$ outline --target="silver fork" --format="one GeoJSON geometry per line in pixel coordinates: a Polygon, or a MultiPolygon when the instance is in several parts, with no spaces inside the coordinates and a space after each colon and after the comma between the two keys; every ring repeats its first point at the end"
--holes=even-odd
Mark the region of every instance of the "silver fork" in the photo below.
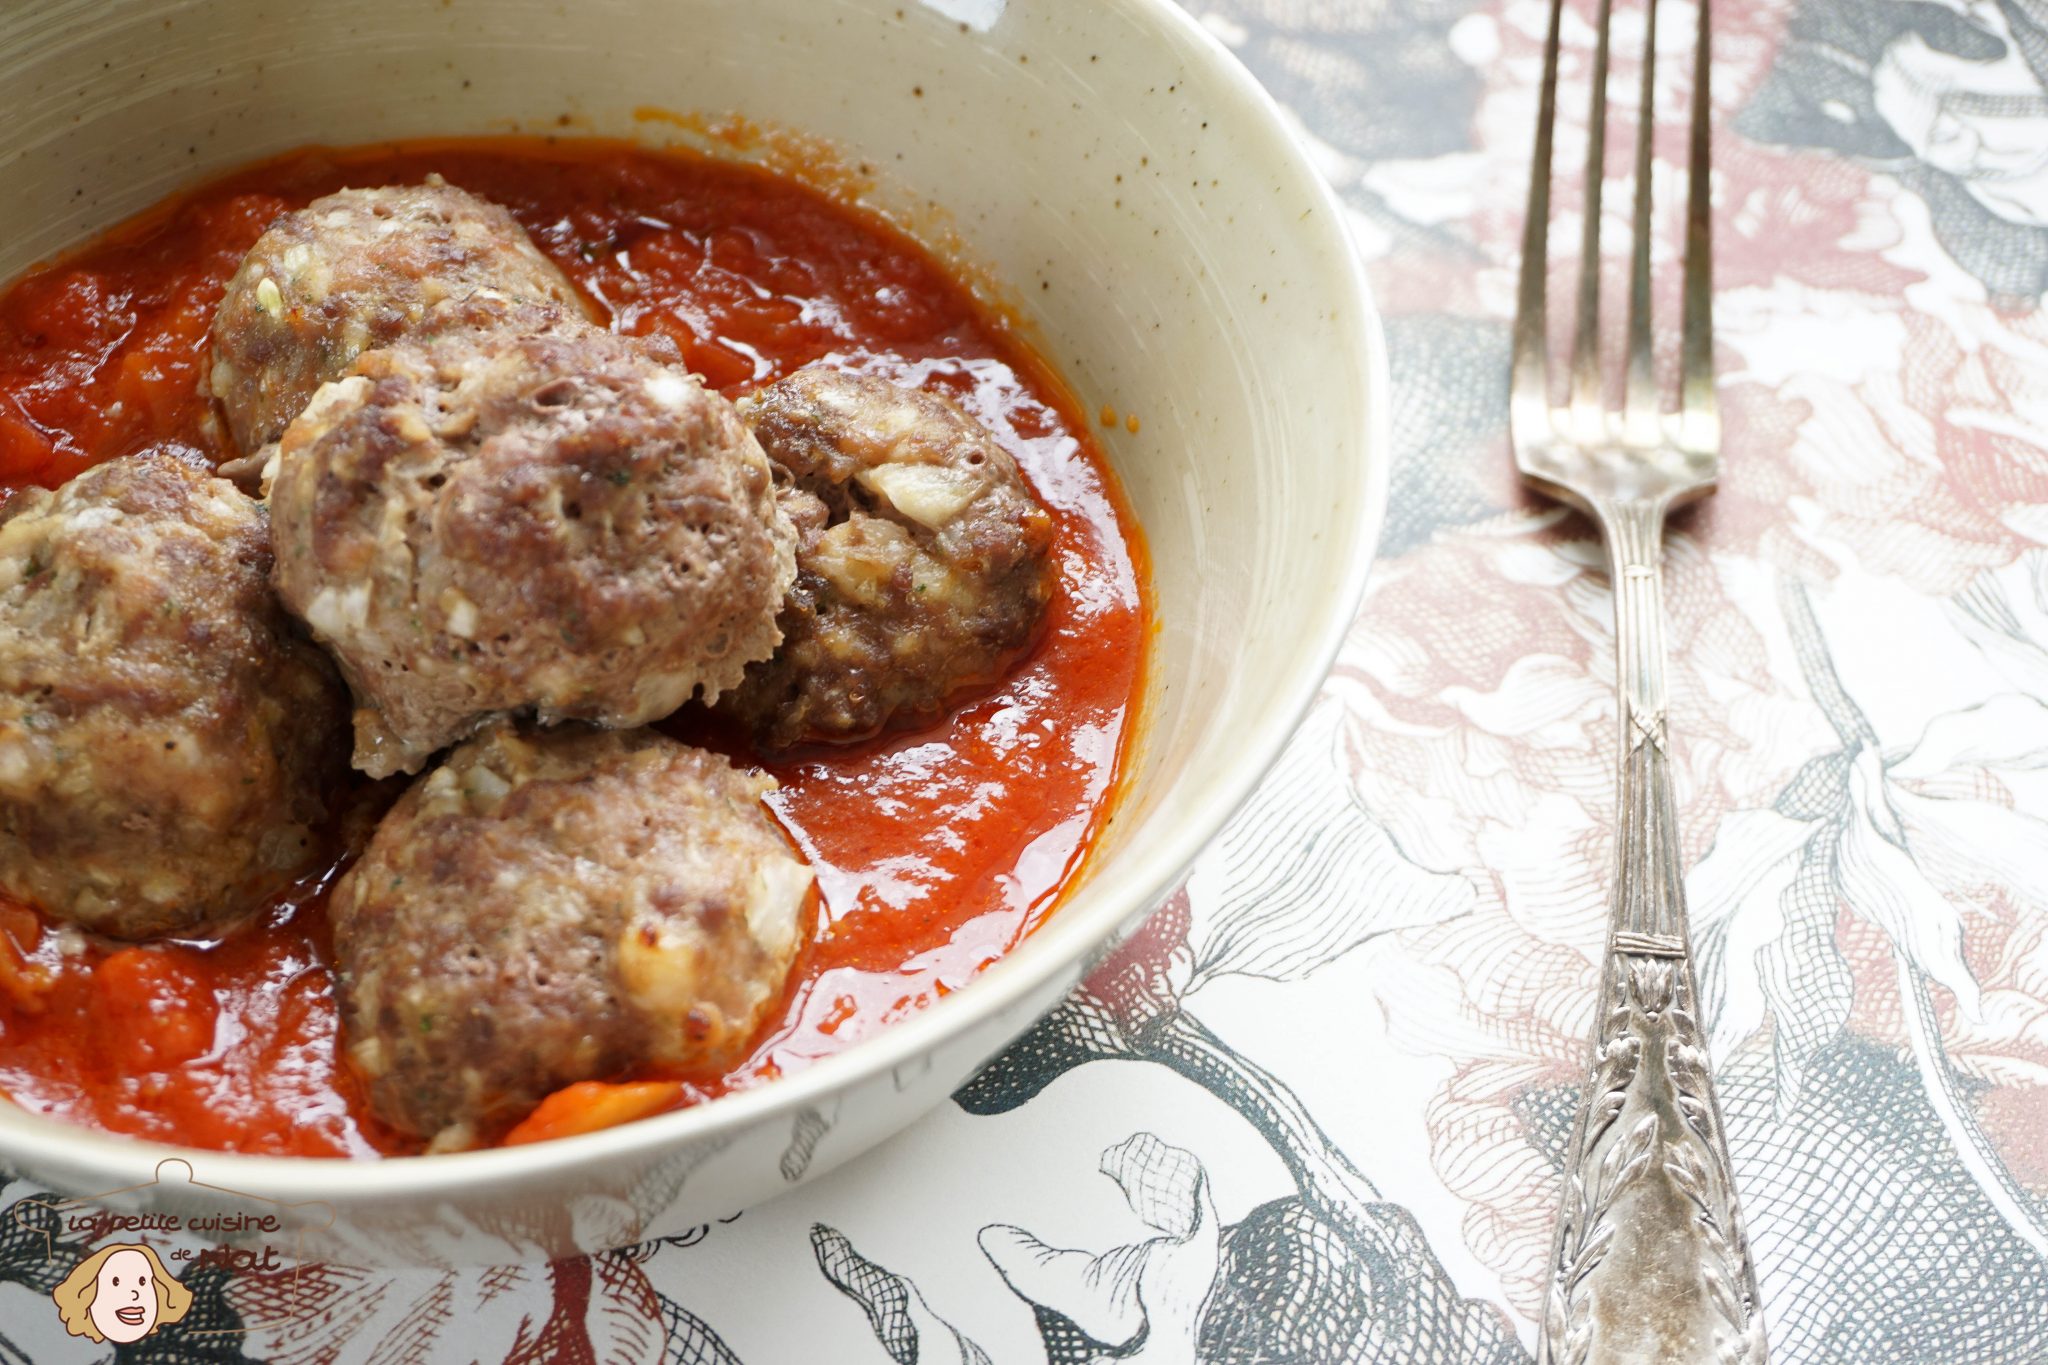
{"type": "Polygon", "coordinates": [[[1666,741],[1661,544],[1666,512],[1713,489],[1718,470],[1720,437],[1712,353],[1709,164],[1709,24],[1706,0],[1699,0],[1692,99],[1678,411],[1664,414],[1652,368],[1650,303],[1651,165],[1656,0],[1647,0],[1622,405],[1610,411],[1601,372],[1599,334],[1599,228],[1612,0],[1601,0],[1592,84],[1584,220],[1568,398],[1561,408],[1550,400],[1545,307],[1549,199],[1562,0],[1552,0],[1513,338],[1510,427],[1518,468],[1530,484],[1592,516],[1605,537],[1615,601],[1621,741],[1617,872],[1590,1075],[1570,1146],[1538,1358],[1542,1365],[1693,1365],[1697,1362],[1764,1363],[1766,1347],[1753,1269],[1697,1010],[1666,741]]]}

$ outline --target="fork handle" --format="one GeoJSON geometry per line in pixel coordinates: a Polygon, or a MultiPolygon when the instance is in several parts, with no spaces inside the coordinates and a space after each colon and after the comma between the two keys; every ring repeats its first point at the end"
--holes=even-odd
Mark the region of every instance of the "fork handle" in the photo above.
{"type": "Polygon", "coordinates": [[[1676,808],[1667,753],[1661,567],[1665,500],[1619,500],[1593,508],[1605,531],[1615,601],[1621,738],[1617,872],[1590,1075],[1565,1162],[1565,1187],[1539,1353],[1540,1365],[1701,1365],[1725,1362],[1764,1365],[1766,1350],[1754,1273],[1698,1016],[1679,860],[1676,808]]]}

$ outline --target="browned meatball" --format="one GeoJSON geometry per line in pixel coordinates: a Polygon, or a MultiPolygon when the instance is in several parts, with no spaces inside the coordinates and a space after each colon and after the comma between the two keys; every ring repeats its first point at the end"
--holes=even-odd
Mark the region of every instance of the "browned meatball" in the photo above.
{"type": "Polygon", "coordinates": [[[345,1041],[379,1118],[442,1149],[466,1146],[511,1124],[555,1088],[646,1066],[723,1069],[738,1060],[781,992],[801,936],[812,877],[760,802],[773,780],[735,770],[725,759],[648,731],[604,732],[575,727],[525,734],[501,725],[461,746],[401,798],[333,895],[332,910],[345,1041]]]}
{"type": "Polygon", "coordinates": [[[506,210],[432,176],[424,185],[341,190],[275,220],[258,240],[228,285],[214,318],[208,385],[245,457],[278,438],[322,383],[342,376],[360,353],[416,334],[435,305],[483,292],[514,301],[546,303],[581,317],[583,306],[566,277],[540,253],[506,210]]]}
{"type": "Polygon", "coordinates": [[[798,533],[798,578],[779,620],[785,641],[772,660],[749,668],[744,682],[719,707],[750,725],[760,743],[774,749],[809,740],[849,740],[873,734],[896,717],[934,713],[963,685],[989,681],[1033,639],[1054,585],[1051,519],[1024,483],[1014,462],[985,429],[944,398],[870,378],[813,366],[763,389],[743,407],[746,419],[786,482],[780,494],[798,533]]]}
{"type": "Polygon", "coordinates": [[[130,939],[191,932],[253,907],[307,868],[332,787],[346,775],[346,699],[325,658],[299,635],[271,593],[269,536],[261,508],[192,457],[160,449],[100,464],[56,491],[25,489],[0,509],[0,888],[86,929],[130,939]]]}
{"type": "Polygon", "coordinates": [[[324,388],[282,440],[270,492],[279,592],[337,658],[357,697],[355,765],[377,776],[418,769],[433,752],[512,712],[629,727],[665,716],[697,692],[713,699],[779,642],[774,616],[793,576],[793,531],[775,503],[770,466],[729,403],[627,338],[586,330],[509,339],[459,331],[364,354],[348,377],[324,388]]]}

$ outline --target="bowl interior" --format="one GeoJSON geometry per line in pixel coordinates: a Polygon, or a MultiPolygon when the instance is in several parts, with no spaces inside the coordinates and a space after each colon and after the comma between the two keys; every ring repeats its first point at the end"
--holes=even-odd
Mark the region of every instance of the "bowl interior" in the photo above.
{"type": "MultiPolygon", "coordinates": [[[[1256,780],[1313,693],[1354,604],[1385,492],[1384,384],[1377,325],[1335,204],[1293,147],[1268,100],[1204,33],[1161,0],[668,0],[245,0],[52,0],[0,12],[0,277],[7,277],[197,179],[296,145],[507,131],[624,136],[778,160],[828,180],[981,274],[1090,414],[1109,404],[1119,423],[1099,430],[1150,545],[1157,621],[1145,722],[1122,803],[1081,888],[1035,939],[924,1022],[938,1029],[999,980],[1066,973],[1153,903],[1256,780]],[[823,156],[786,137],[748,137],[747,125],[804,132],[828,144],[823,156]]],[[[0,1111],[0,1149],[60,1140],[49,1124],[0,1111]]]]}

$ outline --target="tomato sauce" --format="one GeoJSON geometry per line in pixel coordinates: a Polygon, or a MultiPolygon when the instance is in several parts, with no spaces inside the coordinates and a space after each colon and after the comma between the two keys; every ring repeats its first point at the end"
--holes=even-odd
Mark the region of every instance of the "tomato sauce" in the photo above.
{"type": "MultiPolygon", "coordinates": [[[[0,292],[0,495],[25,484],[56,485],[97,462],[169,440],[231,458],[198,390],[212,311],[238,262],[274,216],[341,187],[418,181],[431,172],[507,206],[620,332],[670,335],[698,374],[732,397],[819,360],[947,393],[996,433],[1054,515],[1059,583],[1043,639],[1003,682],[972,697],[939,723],[843,749],[810,748],[764,765],[783,784],[770,802],[819,875],[817,930],[800,955],[781,1009],[746,1062],[726,1075],[635,1077],[603,1101],[620,1117],[698,1101],[804,1068],[964,985],[1044,919],[1077,869],[1114,796],[1147,640],[1142,543],[1079,410],[1049,371],[961,281],[896,229],[806,187],[752,168],[592,140],[486,139],[305,152],[243,171],[172,201],[0,292]]],[[[123,945],[86,938],[0,899],[0,1090],[24,1107],[111,1131],[210,1148],[268,1154],[379,1156],[417,1149],[376,1122],[339,1056],[325,895],[348,861],[346,853],[219,941],[123,945]]],[[[755,761],[742,742],[687,711],[665,724],[674,734],[755,761]]],[[[355,847],[396,784],[365,785],[338,847],[355,847]]]]}

